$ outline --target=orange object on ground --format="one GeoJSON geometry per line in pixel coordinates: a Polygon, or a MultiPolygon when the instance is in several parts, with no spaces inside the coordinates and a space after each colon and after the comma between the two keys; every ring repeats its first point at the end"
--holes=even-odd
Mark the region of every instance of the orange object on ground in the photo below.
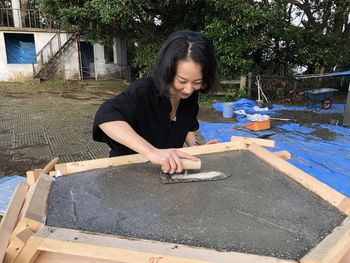
{"type": "Polygon", "coordinates": [[[243,127],[244,127],[251,130],[255,131],[266,130],[266,129],[270,129],[270,120],[266,120],[264,121],[259,121],[253,122],[249,124],[244,125],[243,127]]]}

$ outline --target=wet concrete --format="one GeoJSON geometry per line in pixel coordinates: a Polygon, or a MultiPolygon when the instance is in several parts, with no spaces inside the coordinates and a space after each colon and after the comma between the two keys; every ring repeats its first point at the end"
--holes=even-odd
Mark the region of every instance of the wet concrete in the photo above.
{"type": "Polygon", "coordinates": [[[57,178],[51,189],[47,225],[73,229],[77,229],[109,234],[205,247],[223,251],[234,251],[271,256],[288,259],[299,259],[331,232],[346,217],[342,213],[299,185],[283,174],[276,171],[249,152],[239,151],[227,153],[202,155],[203,170],[219,170],[226,173],[232,173],[232,176],[224,180],[207,182],[185,183],[165,185],[160,182],[159,168],[148,164],[138,164],[95,170],[57,178]]]}

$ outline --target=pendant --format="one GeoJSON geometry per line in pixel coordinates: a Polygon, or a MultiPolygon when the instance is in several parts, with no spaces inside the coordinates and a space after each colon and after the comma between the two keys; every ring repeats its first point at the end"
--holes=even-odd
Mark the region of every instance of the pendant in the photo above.
{"type": "Polygon", "coordinates": [[[174,122],[176,122],[176,116],[170,116],[170,120],[174,122]]]}

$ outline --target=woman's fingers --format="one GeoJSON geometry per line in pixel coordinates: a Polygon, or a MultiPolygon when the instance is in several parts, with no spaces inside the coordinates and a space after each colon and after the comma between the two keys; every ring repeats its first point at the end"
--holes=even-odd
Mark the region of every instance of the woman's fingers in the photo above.
{"type": "Polygon", "coordinates": [[[149,156],[148,157],[151,162],[155,164],[160,164],[163,172],[172,174],[175,173],[179,173],[183,171],[182,161],[180,160],[184,159],[187,159],[195,161],[199,160],[200,159],[194,156],[175,149],[158,149],[149,156]]]}
{"type": "Polygon", "coordinates": [[[164,173],[168,173],[170,171],[170,167],[169,162],[166,161],[162,162],[161,167],[161,168],[164,173]]]}
{"type": "Polygon", "coordinates": [[[177,151],[178,154],[181,159],[189,159],[194,161],[198,161],[200,159],[198,158],[197,157],[186,153],[181,151],[177,151]]]}
{"type": "Polygon", "coordinates": [[[174,174],[177,169],[178,165],[176,161],[176,156],[174,155],[170,157],[169,160],[170,168],[169,172],[170,174],[174,174]]]}
{"type": "Polygon", "coordinates": [[[218,143],[218,140],[216,138],[211,140],[207,142],[205,143],[207,144],[214,144],[218,143]]]}

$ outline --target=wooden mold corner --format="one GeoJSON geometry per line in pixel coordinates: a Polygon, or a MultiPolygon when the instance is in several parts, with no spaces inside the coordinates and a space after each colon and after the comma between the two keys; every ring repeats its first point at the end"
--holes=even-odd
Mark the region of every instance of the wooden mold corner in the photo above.
{"type": "Polygon", "coordinates": [[[14,230],[24,203],[26,194],[27,194],[29,187],[27,183],[21,182],[17,187],[8,206],[3,218],[2,219],[0,225],[0,262],[2,262],[5,255],[5,252],[9,244],[11,237],[12,233],[14,230]]]}
{"type": "Polygon", "coordinates": [[[350,215],[350,199],[335,190],[322,182],[286,161],[260,146],[254,143],[252,143],[248,148],[249,151],[253,153],[258,157],[270,165],[288,176],[329,203],[337,208],[348,216],[350,215]]]}
{"type": "Polygon", "coordinates": [[[31,236],[39,230],[43,226],[46,219],[47,205],[50,188],[54,178],[46,174],[42,173],[41,174],[33,186],[32,185],[26,195],[24,203],[22,208],[19,214],[19,220],[12,233],[8,246],[5,251],[4,260],[5,263],[12,262],[16,262],[17,257],[20,255],[22,250],[26,248],[24,247],[31,244],[27,242],[31,236]]]}
{"type": "Polygon", "coordinates": [[[273,140],[264,139],[254,138],[245,137],[237,136],[232,136],[231,138],[231,142],[237,141],[241,141],[245,143],[246,145],[250,145],[250,144],[254,143],[258,145],[266,147],[270,147],[274,148],[275,146],[275,141],[273,140]]]}
{"type": "Polygon", "coordinates": [[[350,199],[337,191],[296,167],[279,157],[275,154],[260,146],[253,142],[247,149],[256,155],[256,156],[291,178],[329,203],[340,211],[347,215],[343,223],[339,226],[303,258],[301,259],[300,263],[350,263],[350,199]]]}
{"type": "Polygon", "coordinates": [[[339,226],[313,249],[305,256],[299,261],[302,263],[350,263],[350,219],[348,216],[340,226],[339,226]]]}

